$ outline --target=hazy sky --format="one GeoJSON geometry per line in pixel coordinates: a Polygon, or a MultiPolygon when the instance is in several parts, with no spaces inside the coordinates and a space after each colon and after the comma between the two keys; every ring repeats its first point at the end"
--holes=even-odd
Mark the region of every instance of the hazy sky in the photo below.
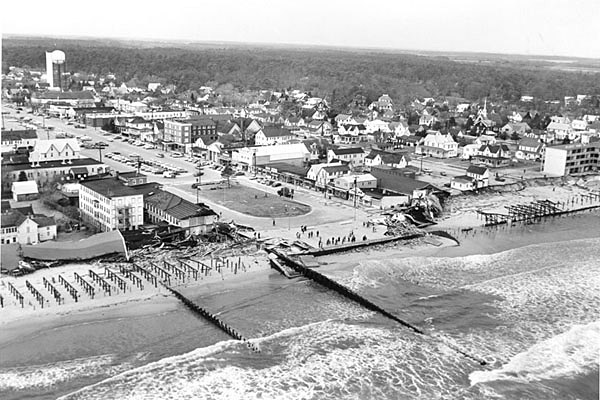
{"type": "Polygon", "coordinates": [[[348,0],[303,0],[299,1],[249,0],[188,0],[152,1],[106,0],[95,2],[68,0],[29,0],[23,2],[13,1],[0,3],[2,34],[63,35],[134,38],[305,44],[392,48],[415,50],[466,51],[591,57],[600,58],[600,0],[456,0],[452,1],[434,0],[418,1],[396,0],[362,1],[348,0]]]}

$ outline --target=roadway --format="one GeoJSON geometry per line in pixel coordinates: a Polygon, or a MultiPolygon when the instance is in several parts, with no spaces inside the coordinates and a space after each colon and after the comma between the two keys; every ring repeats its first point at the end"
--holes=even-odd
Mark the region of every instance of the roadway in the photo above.
{"type": "MultiPolygon", "coordinates": [[[[3,116],[7,120],[14,119],[18,120],[21,116],[31,118],[31,122],[36,122],[41,125],[37,130],[39,139],[55,139],[57,133],[61,131],[76,136],[88,136],[92,139],[92,143],[103,142],[109,145],[103,149],[89,149],[81,148],[82,156],[89,157],[101,161],[109,166],[114,170],[123,172],[135,170],[133,167],[103,156],[108,153],[118,152],[124,156],[136,153],[143,160],[166,163],[178,168],[182,168],[188,172],[176,176],[177,183],[194,183],[197,179],[193,176],[196,171],[196,162],[186,158],[178,158],[172,157],[172,153],[157,149],[145,149],[141,146],[137,146],[115,139],[111,142],[108,138],[115,138],[121,136],[103,131],[97,128],[88,127],[84,128],[77,128],[73,125],[68,125],[66,120],[62,120],[54,117],[50,118],[35,115],[26,111],[27,107],[18,114],[16,108],[3,106],[2,110],[10,113],[3,116]],[[160,153],[164,154],[164,158],[156,156],[160,153]],[[44,129],[44,126],[55,128],[53,129],[44,129]]],[[[221,179],[220,172],[204,167],[202,181],[206,182],[217,181],[221,179]]],[[[163,183],[172,183],[173,178],[164,178],[160,175],[143,172],[152,181],[163,183]]]]}

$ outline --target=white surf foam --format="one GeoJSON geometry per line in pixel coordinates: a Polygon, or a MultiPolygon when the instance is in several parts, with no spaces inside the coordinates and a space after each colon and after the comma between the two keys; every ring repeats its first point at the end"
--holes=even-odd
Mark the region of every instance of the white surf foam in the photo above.
{"type": "MultiPolygon", "coordinates": [[[[62,382],[88,376],[105,375],[113,375],[133,367],[130,362],[115,364],[117,356],[113,354],[76,359],[41,365],[37,365],[0,369],[0,391],[11,390],[21,390],[36,387],[49,387],[62,382]]],[[[135,358],[140,359],[147,355],[144,353],[139,353],[135,358]]]]}
{"type": "Polygon", "coordinates": [[[477,371],[470,374],[469,378],[472,385],[501,380],[512,380],[528,382],[552,379],[590,372],[598,368],[598,356],[600,349],[600,320],[589,324],[573,326],[570,330],[535,345],[526,351],[515,356],[506,364],[502,368],[491,371],[477,371]]]}

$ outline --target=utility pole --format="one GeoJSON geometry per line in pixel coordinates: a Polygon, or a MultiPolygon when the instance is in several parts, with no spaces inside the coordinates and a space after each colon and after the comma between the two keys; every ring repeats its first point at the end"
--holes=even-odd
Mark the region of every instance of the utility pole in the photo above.
{"type": "Polygon", "coordinates": [[[357,199],[357,177],[355,174],[354,179],[354,221],[356,221],[356,217],[357,199]]]}

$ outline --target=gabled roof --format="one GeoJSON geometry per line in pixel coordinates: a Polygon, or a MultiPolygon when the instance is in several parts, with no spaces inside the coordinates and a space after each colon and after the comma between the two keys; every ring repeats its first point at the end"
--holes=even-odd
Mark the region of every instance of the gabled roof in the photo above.
{"type": "Polygon", "coordinates": [[[34,151],[41,153],[46,153],[53,147],[57,149],[57,151],[61,152],[68,146],[74,151],[80,151],[80,147],[76,139],[53,139],[49,140],[38,140],[35,146],[34,151]]]}
{"type": "Polygon", "coordinates": [[[49,217],[41,214],[37,214],[32,217],[32,218],[38,225],[38,227],[45,227],[57,225],[53,217],[49,217]]]}
{"type": "Polygon", "coordinates": [[[160,189],[156,189],[152,194],[148,194],[144,199],[144,202],[153,206],[161,210],[175,218],[181,220],[201,216],[217,215],[214,211],[202,203],[194,204],[189,201],[169,192],[164,191],[160,189]]]}
{"type": "Polygon", "coordinates": [[[488,169],[484,167],[472,165],[470,165],[467,169],[467,173],[469,173],[477,175],[484,175],[488,169]]]}
{"type": "Polygon", "coordinates": [[[12,210],[8,212],[1,215],[1,228],[12,227],[17,227],[21,225],[21,224],[28,218],[19,212],[12,210]]]}
{"type": "Polygon", "coordinates": [[[12,208],[13,211],[15,211],[19,212],[25,216],[32,215],[34,214],[33,207],[30,205],[27,206],[17,207],[12,208]]]}
{"type": "Polygon", "coordinates": [[[1,210],[0,212],[3,213],[7,212],[12,209],[11,208],[10,202],[7,200],[2,200],[1,203],[1,210]]]}
{"type": "Polygon", "coordinates": [[[354,147],[350,148],[341,148],[331,149],[335,155],[341,155],[356,154],[360,154],[364,153],[363,149],[359,147],[354,147]]]}
{"type": "Polygon", "coordinates": [[[263,134],[268,138],[283,137],[292,136],[291,132],[285,129],[274,127],[264,127],[262,130],[263,134]]]}

